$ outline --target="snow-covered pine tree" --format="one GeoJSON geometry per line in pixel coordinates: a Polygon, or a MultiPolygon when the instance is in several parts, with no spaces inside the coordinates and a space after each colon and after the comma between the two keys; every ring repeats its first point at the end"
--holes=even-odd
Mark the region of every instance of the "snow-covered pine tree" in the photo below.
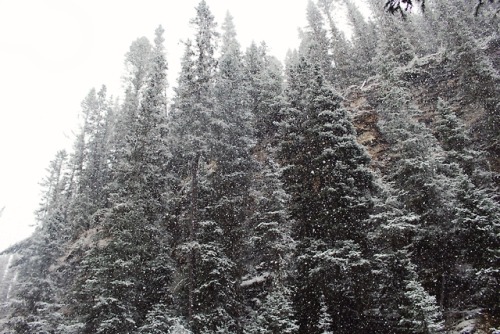
{"type": "Polygon", "coordinates": [[[293,236],[297,242],[294,304],[300,333],[319,333],[320,296],[324,295],[328,310],[335,319],[332,330],[349,333],[361,330],[369,325],[364,317],[364,295],[370,286],[363,280],[368,278],[370,263],[366,258],[366,242],[367,220],[372,206],[373,176],[368,167],[370,159],[362,147],[356,142],[355,131],[348,114],[341,104],[341,98],[324,78],[319,66],[302,56],[298,64],[289,70],[287,93],[289,104],[286,110],[287,117],[283,123],[283,129],[280,156],[284,164],[283,179],[285,188],[290,195],[290,214],[295,223],[293,236]]]}
{"type": "Polygon", "coordinates": [[[113,168],[117,167],[118,162],[123,161],[128,153],[132,148],[132,138],[139,108],[144,98],[144,91],[148,75],[151,70],[152,45],[146,37],[141,37],[134,41],[130,46],[125,58],[126,75],[124,75],[125,83],[125,94],[123,103],[117,109],[115,126],[111,140],[111,144],[112,150],[110,158],[113,168]]]}
{"type": "Polygon", "coordinates": [[[491,292],[499,288],[499,273],[500,259],[498,255],[500,248],[500,207],[496,188],[476,187],[465,175],[458,175],[457,180],[455,205],[456,211],[453,222],[454,226],[451,235],[455,249],[455,256],[456,268],[450,277],[449,288],[450,301],[449,306],[461,305],[471,308],[478,305],[492,315],[499,314],[499,296],[491,292]]]}
{"type": "MultiPolygon", "coordinates": [[[[179,177],[178,181],[188,177],[192,177],[192,167],[199,164],[200,159],[204,159],[209,151],[208,144],[209,140],[211,119],[215,103],[214,86],[217,60],[215,58],[218,36],[215,20],[205,1],[201,1],[196,8],[196,16],[191,22],[196,30],[194,40],[185,42],[185,51],[181,63],[181,69],[173,101],[173,107],[169,115],[169,142],[174,158],[171,163],[171,168],[179,177]]],[[[177,185],[176,189],[180,190],[181,185],[177,185]]]]}
{"type": "MultiPolygon", "coordinates": [[[[177,262],[178,274],[174,291],[178,306],[181,312],[185,317],[189,327],[193,329],[196,303],[194,299],[195,287],[195,266],[197,250],[196,233],[200,220],[204,218],[207,196],[202,196],[208,192],[204,178],[205,174],[205,164],[200,162],[203,153],[207,151],[206,146],[202,145],[207,141],[208,127],[207,121],[208,111],[200,100],[200,96],[194,92],[198,85],[195,73],[194,49],[188,40],[182,62],[182,67],[175,93],[173,109],[169,116],[169,145],[172,151],[172,158],[169,164],[172,171],[173,176],[169,183],[172,195],[168,202],[169,212],[169,229],[173,234],[174,258],[177,262]]],[[[211,101],[209,106],[213,106],[213,89],[209,89],[211,96],[202,98],[211,101]]],[[[213,78],[205,82],[213,87],[213,78]]]]}
{"type": "Polygon", "coordinates": [[[321,308],[320,309],[320,316],[319,323],[320,333],[323,334],[332,334],[334,333],[330,330],[333,321],[328,311],[327,305],[326,305],[324,296],[321,296],[320,303],[321,308]]]}
{"type": "Polygon", "coordinates": [[[259,47],[253,42],[245,53],[243,61],[244,65],[244,78],[246,93],[249,98],[249,108],[253,115],[254,123],[253,128],[257,142],[257,146],[261,147],[265,146],[267,142],[274,142],[280,120],[280,111],[282,104],[283,83],[282,64],[275,58],[268,54],[267,46],[263,42],[259,47]]]}
{"type": "Polygon", "coordinates": [[[152,308],[148,313],[145,320],[143,325],[138,329],[137,334],[191,334],[192,332],[187,329],[183,320],[183,319],[176,316],[171,316],[171,306],[168,306],[162,303],[159,303],[152,308]]]}
{"type": "Polygon", "coordinates": [[[146,80],[143,99],[132,127],[132,133],[126,137],[130,150],[116,163],[111,186],[110,208],[103,211],[100,217],[101,221],[96,230],[96,244],[84,258],[74,295],[78,303],[75,311],[79,320],[85,324],[84,333],[131,332],[140,326],[149,311],[162,300],[169,300],[168,289],[172,276],[172,263],[169,258],[170,251],[168,235],[165,230],[165,216],[164,207],[167,173],[164,167],[169,158],[165,143],[166,113],[166,73],[167,67],[163,44],[163,29],[161,25],[155,32],[155,43],[151,59],[151,69],[146,80]]]}
{"type": "MultiPolygon", "coordinates": [[[[334,68],[332,81],[336,89],[340,89],[340,87],[344,87],[352,83],[351,80],[350,71],[352,67],[354,59],[352,57],[352,47],[345,37],[344,33],[342,31],[338,26],[339,22],[336,22],[336,17],[334,16],[335,8],[335,4],[333,0],[318,0],[318,8],[327,19],[329,31],[330,45],[331,54],[333,57],[333,62],[332,64],[334,68]]],[[[316,13],[314,16],[309,16],[310,19],[317,15],[316,13]]]]}
{"type": "Polygon", "coordinates": [[[495,65],[495,56],[485,52],[485,47],[492,41],[498,40],[498,23],[493,20],[479,24],[481,20],[489,21],[484,17],[473,18],[465,6],[455,6],[449,1],[436,2],[434,10],[439,17],[446,16],[446,20],[440,20],[437,29],[444,42],[444,51],[447,58],[446,70],[450,78],[458,79],[459,94],[463,104],[470,104],[482,109],[482,115],[476,121],[474,125],[474,133],[482,133],[476,139],[481,145],[483,149],[487,150],[490,154],[497,155],[500,150],[499,144],[500,123],[499,119],[500,101],[500,75],[498,65],[495,65]]]}
{"type": "MultiPolygon", "coordinates": [[[[238,281],[236,280],[238,272],[236,263],[227,256],[224,248],[225,232],[215,221],[198,221],[196,230],[195,241],[183,243],[177,250],[184,259],[189,259],[190,263],[194,268],[192,286],[181,285],[185,293],[191,293],[188,289],[192,288],[192,305],[186,305],[192,308],[187,316],[190,329],[195,333],[236,333],[242,330],[238,316],[239,312],[238,293],[237,287],[238,281]]],[[[188,269],[181,269],[184,274],[188,269]]]]}
{"type": "Polygon", "coordinates": [[[95,221],[93,215],[99,210],[107,206],[108,195],[109,195],[107,186],[111,176],[109,161],[110,151],[110,140],[113,127],[113,110],[107,95],[107,87],[103,86],[98,92],[93,88],[82,102],[82,115],[83,121],[80,134],[77,136],[71,161],[72,166],[71,179],[71,201],[68,213],[68,218],[71,223],[71,237],[75,238],[80,233],[94,226],[95,221]]]}
{"type": "Polygon", "coordinates": [[[174,196],[169,204],[173,209],[172,224],[179,235],[180,243],[175,252],[180,271],[177,297],[184,315],[195,334],[210,331],[232,332],[238,331],[240,327],[238,294],[240,270],[241,234],[246,212],[249,170],[251,163],[250,148],[252,143],[250,128],[251,116],[244,102],[242,79],[242,61],[232,22],[229,16],[224,25],[223,43],[220,60],[215,60],[216,40],[215,21],[205,1],[201,1],[196,9],[197,15],[192,21],[196,29],[194,46],[187,42],[170,122],[170,140],[172,148],[172,168],[174,175],[172,186],[174,196]]]}
{"type": "Polygon", "coordinates": [[[324,26],[324,20],[319,9],[316,6],[312,0],[308,2],[306,14],[308,25],[306,29],[302,33],[302,39],[299,52],[303,55],[307,55],[311,62],[319,66],[326,80],[333,80],[333,72],[334,56],[330,50],[331,46],[331,42],[327,35],[327,31],[324,26]]]}
{"type": "Polygon", "coordinates": [[[223,27],[221,56],[219,58],[214,90],[216,99],[216,104],[210,124],[211,141],[210,146],[210,161],[213,165],[209,179],[212,186],[212,208],[207,210],[207,214],[221,226],[227,239],[223,243],[228,257],[237,262],[241,257],[243,228],[248,212],[248,204],[250,181],[254,166],[253,158],[250,151],[254,144],[252,126],[253,116],[249,109],[247,93],[244,87],[243,61],[239,45],[236,39],[236,34],[231,15],[227,14],[223,27]]]}
{"type": "Polygon", "coordinates": [[[424,288],[418,278],[415,267],[409,259],[408,255],[403,250],[397,253],[396,260],[402,272],[401,274],[404,278],[404,298],[400,302],[400,306],[402,317],[399,321],[399,328],[403,332],[430,334],[442,332],[444,324],[441,310],[437,304],[435,296],[431,296],[424,288]]]}
{"type": "Polygon", "coordinates": [[[443,327],[443,321],[442,311],[437,302],[435,296],[431,296],[423,287],[408,250],[419,231],[419,216],[407,209],[397,196],[397,191],[389,184],[380,180],[381,193],[376,202],[375,214],[371,217],[373,225],[377,227],[370,236],[375,254],[374,276],[377,287],[371,297],[374,308],[370,310],[371,316],[376,320],[371,330],[375,333],[406,333],[410,332],[427,333],[439,332],[443,327]]]}
{"type": "Polygon", "coordinates": [[[404,273],[402,262],[407,260],[407,248],[413,238],[418,231],[418,220],[419,216],[405,209],[404,205],[399,200],[395,190],[388,183],[378,178],[378,185],[380,189],[378,195],[374,200],[375,206],[374,211],[370,218],[371,224],[376,227],[369,235],[371,246],[374,253],[374,281],[377,282],[376,287],[371,295],[373,306],[369,311],[371,316],[376,319],[371,329],[374,333],[405,333],[405,329],[401,329],[400,322],[403,316],[400,306],[405,298],[405,281],[408,277],[404,273]]]}
{"type": "Polygon", "coordinates": [[[68,283],[62,275],[58,261],[63,252],[63,247],[69,230],[67,218],[68,202],[67,193],[68,189],[67,166],[67,153],[63,151],[58,151],[54,160],[50,162],[47,178],[43,180],[42,185],[44,189],[41,206],[37,213],[38,225],[26,249],[22,250],[20,258],[17,262],[18,272],[16,295],[11,303],[12,311],[9,321],[9,327],[17,333],[32,333],[37,332],[42,333],[54,331],[62,318],[61,309],[63,305],[62,295],[64,286],[68,283]]]}
{"type": "Polygon", "coordinates": [[[255,175],[251,190],[252,201],[254,206],[253,213],[249,221],[250,226],[249,237],[247,240],[247,246],[248,250],[247,255],[248,259],[247,263],[251,265],[250,271],[254,271],[253,276],[265,276],[271,279],[287,275],[287,264],[289,260],[290,253],[293,248],[293,241],[290,237],[292,222],[286,207],[289,197],[283,189],[283,185],[280,180],[280,170],[278,165],[274,160],[272,156],[265,156],[260,163],[255,175]]]}
{"type": "Polygon", "coordinates": [[[246,265],[241,287],[247,309],[247,317],[245,321],[245,333],[268,333],[293,332],[297,329],[293,316],[293,309],[291,300],[292,294],[289,277],[290,263],[294,242],[291,238],[291,229],[292,223],[286,208],[289,199],[280,180],[280,168],[272,157],[274,153],[272,149],[268,148],[258,153],[261,158],[253,178],[251,189],[252,214],[249,218],[245,244],[244,261],[246,265]]]}
{"type": "Polygon", "coordinates": [[[269,293],[265,297],[261,305],[259,310],[256,311],[255,316],[245,327],[245,333],[254,334],[280,334],[278,333],[292,334],[297,333],[298,327],[294,318],[294,311],[292,303],[292,291],[286,286],[282,282],[278,281],[269,293]]]}
{"type": "Polygon", "coordinates": [[[434,126],[434,133],[440,144],[446,152],[446,161],[457,163],[463,171],[477,187],[491,187],[493,181],[496,174],[492,172],[490,165],[487,159],[487,153],[483,150],[479,149],[474,145],[470,130],[466,126],[465,122],[454,112],[448,102],[439,97],[436,108],[437,116],[434,126]]]}
{"type": "Polygon", "coordinates": [[[418,241],[418,245],[413,242],[414,254],[419,260],[413,258],[421,275],[425,271],[433,277],[423,275],[424,282],[435,282],[431,290],[434,295],[438,295],[441,285],[437,283],[437,277],[441,276],[429,268],[431,266],[440,272],[448,272],[453,263],[451,252],[442,252],[443,248],[449,248],[450,239],[446,235],[451,228],[453,215],[453,195],[450,191],[449,178],[443,173],[443,169],[454,167],[442,165],[443,153],[430,131],[414,119],[418,113],[404,88],[393,82],[386,86],[386,91],[380,111],[380,129],[391,146],[391,155],[395,162],[388,173],[388,182],[393,182],[397,199],[401,202],[408,214],[416,214],[419,218],[416,223],[419,233],[410,242],[418,241]]]}
{"type": "Polygon", "coordinates": [[[478,138],[484,148],[493,153],[500,152],[500,83],[500,74],[498,68],[495,68],[491,59],[484,52],[478,44],[479,44],[469,32],[457,28],[456,34],[461,34],[460,44],[456,45],[453,51],[455,60],[453,70],[460,73],[460,86],[466,103],[476,103],[484,109],[484,115],[476,125],[475,129],[482,132],[481,138],[478,138]]]}
{"type": "Polygon", "coordinates": [[[144,36],[133,41],[129,48],[129,50],[126,54],[125,59],[125,64],[127,72],[124,77],[124,78],[129,85],[126,90],[130,89],[136,101],[138,102],[142,100],[144,90],[149,73],[154,70],[151,66],[151,60],[153,47],[148,39],[144,36]]]}
{"type": "Polygon", "coordinates": [[[383,12],[379,10],[375,10],[377,22],[379,28],[378,35],[379,37],[373,60],[373,66],[377,73],[387,76],[390,71],[393,75],[397,75],[397,71],[398,67],[406,66],[409,62],[415,58],[415,48],[410,41],[409,34],[405,28],[404,23],[401,19],[397,18],[389,17],[383,12]]]}
{"type": "Polygon", "coordinates": [[[350,77],[349,82],[360,85],[362,82],[375,73],[372,60],[375,53],[378,37],[375,23],[371,20],[368,21],[362,14],[358,7],[359,3],[351,0],[344,0],[347,10],[347,16],[352,28],[352,34],[351,39],[353,56],[351,57],[356,60],[350,63],[352,67],[349,73],[350,77]]]}

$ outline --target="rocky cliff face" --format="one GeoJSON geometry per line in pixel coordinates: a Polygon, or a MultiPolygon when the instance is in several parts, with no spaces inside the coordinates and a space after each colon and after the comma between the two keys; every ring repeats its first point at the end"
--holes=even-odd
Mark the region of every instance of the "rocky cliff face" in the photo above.
{"type": "MultiPolygon", "coordinates": [[[[413,92],[413,102],[423,113],[418,119],[432,129],[436,119],[436,106],[439,97],[451,102],[451,108],[468,126],[476,146],[486,150],[491,170],[496,173],[500,173],[500,149],[497,143],[486,142],[481,130],[481,124],[486,113],[482,105],[479,96],[472,100],[464,96],[459,78],[446,66],[449,61],[444,53],[437,53],[416,59],[406,66],[398,69],[399,76],[413,92]]],[[[349,87],[344,93],[346,107],[352,114],[358,135],[358,142],[366,148],[373,160],[372,163],[374,168],[383,171],[390,161],[390,157],[386,154],[388,146],[380,132],[378,126],[379,116],[377,111],[380,101],[380,83],[377,77],[370,77],[362,85],[349,87]]],[[[499,57],[495,57],[500,51],[500,41],[494,40],[484,44],[497,69],[500,65],[499,57]]],[[[500,185],[500,180],[495,180],[497,186],[500,185]]]]}

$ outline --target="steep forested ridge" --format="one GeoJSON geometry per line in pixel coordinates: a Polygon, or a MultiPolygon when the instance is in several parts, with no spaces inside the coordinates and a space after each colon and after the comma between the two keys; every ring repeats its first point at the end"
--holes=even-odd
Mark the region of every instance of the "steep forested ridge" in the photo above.
{"type": "Polygon", "coordinates": [[[500,28],[494,3],[474,16],[474,4],[466,1],[426,1],[425,15],[411,14],[404,19],[384,12],[383,3],[371,2],[372,19],[366,20],[353,0],[311,0],[305,12],[309,24],[301,30],[301,44],[288,54],[284,67],[261,43],[242,49],[237,37],[237,22],[228,14],[219,29],[207,3],[202,0],[193,14],[194,36],[185,42],[180,73],[169,104],[164,29],[158,26],[153,43],[144,37],[133,41],[126,56],[126,87],[123,102],[112,101],[105,87],[91,90],[82,102],[82,124],[71,152],[59,151],[48,167],[34,235],[16,248],[15,268],[0,273],[5,293],[6,277],[15,272],[18,282],[7,298],[2,295],[0,330],[6,333],[308,333],[490,333],[500,326],[500,205],[498,194],[500,163],[500,28]],[[338,25],[335,7],[346,6],[353,34],[347,39],[338,25]]]}

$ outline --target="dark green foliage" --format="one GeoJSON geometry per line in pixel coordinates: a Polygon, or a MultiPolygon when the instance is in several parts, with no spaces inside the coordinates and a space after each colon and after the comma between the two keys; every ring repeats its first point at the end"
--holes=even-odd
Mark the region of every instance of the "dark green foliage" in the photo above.
{"type": "Polygon", "coordinates": [[[249,194],[249,184],[253,163],[250,150],[253,144],[251,125],[253,121],[243,78],[243,61],[232,20],[228,14],[223,26],[222,48],[217,68],[214,56],[216,38],[214,18],[203,1],[198,7],[196,17],[193,21],[197,28],[194,47],[187,46],[171,119],[171,140],[173,152],[172,167],[174,171],[174,188],[179,190],[171,202],[176,211],[175,223],[178,227],[182,242],[176,251],[179,264],[182,268],[183,286],[179,298],[182,302],[182,308],[194,332],[219,331],[233,332],[241,330],[239,319],[240,307],[239,284],[242,267],[241,261],[243,228],[246,219],[249,194]]]}
{"type": "Polygon", "coordinates": [[[284,186],[290,195],[290,215],[295,221],[293,236],[297,242],[294,304],[296,308],[299,333],[319,333],[320,297],[324,296],[329,315],[336,318],[335,330],[342,332],[352,332],[361,329],[368,324],[363,317],[365,306],[362,301],[367,288],[361,277],[368,278],[369,262],[365,257],[365,238],[362,233],[367,227],[366,222],[372,206],[371,193],[374,189],[373,176],[367,167],[370,160],[363,148],[356,143],[354,129],[338,95],[323,78],[321,70],[302,57],[297,65],[289,69],[287,93],[289,102],[283,127],[280,156],[285,166],[283,173],[284,186]]]}
{"type": "Polygon", "coordinates": [[[366,167],[370,160],[364,149],[355,142],[355,131],[344,108],[340,105],[340,97],[324,82],[320,73],[309,67],[304,59],[293,71],[288,92],[290,97],[289,118],[285,120],[281,154],[287,165],[283,173],[286,187],[292,197],[292,214],[303,221],[303,226],[299,224],[300,234],[309,237],[319,237],[347,239],[355,239],[359,229],[347,229],[345,219],[349,217],[360,224],[370,207],[369,193],[372,188],[372,176],[366,167]],[[334,223],[323,226],[325,219],[334,223]],[[350,203],[353,198],[358,199],[359,203],[350,203]],[[312,72],[312,78],[307,79],[308,71],[312,72]],[[315,217],[309,217],[310,212],[314,213],[315,217]],[[303,210],[307,206],[310,210],[303,210]]]}
{"type": "MultiPolygon", "coordinates": [[[[192,307],[190,324],[194,333],[233,333],[238,331],[239,325],[237,317],[239,311],[236,286],[234,281],[236,274],[237,266],[231,259],[226,256],[222,242],[226,237],[222,228],[212,221],[202,221],[197,223],[196,241],[185,243],[179,248],[180,256],[193,262],[189,265],[194,267],[192,287],[185,285],[184,289],[193,289],[192,304],[187,307],[192,307]]],[[[185,273],[186,278],[190,273],[185,273]]],[[[187,280],[182,284],[188,284],[187,280]]],[[[191,269],[186,265],[187,270],[191,269]]]]}
{"type": "Polygon", "coordinates": [[[247,233],[249,237],[245,243],[245,251],[244,255],[245,271],[241,285],[248,310],[245,333],[296,333],[297,327],[293,318],[292,291],[289,286],[289,266],[294,245],[294,240],[290,237],[292,221],[287,211],[288,197],[279,178],[280,171],[278,165],[271,156],[275,153],[267,146],[258,154],[263,158],[254,174],[250,193],[250,197],[254,206],[253,213],[249,219],[247,233]]]}
{"type": "Polygon", "coordinates": [[[193,333],[187,329],[186,330],[185,324],[182,318],[177,317],[170,314],[171,312],[170,308],[164,304],[161,303],[154,306],[152,310],[147,314],[146,319],[143,325],[138,329],[137,333],[142,334],[164,334],[168,333],[177,334],[188,334],[193,333]]]}
{"type": "Polygon", "coordinates": [[[376,24],[372,21],[367,21],[353,0],[345,0],[348,13],[348,18],[353,30],[353,34],[351,38],[353,46],[353,54],[352,58],[356,60],[352,62],[349,76],[351,77],[350,82],[357,84],[361,84],[365,79],[375,73],[373,59],[380,33],[377,33],[376,24]]]}
{"type": "Polygon", "coordinates": [[[443,327],[442,314],[436,302],[436,298],[428,293],[419,281],[415,268],[404,252],[400,254],[396,253],[396,262],[400,267],[401,272],[398,273],[403,276],[403,285],[404,297],[401,301],[399,306],[402,316],[397,326],[405,332],[418,333],[437,333],[442,331],[443,327]]]}
{"type": "Polygon", "coordinates": [[[460,119],[457,114],[452,111],[450,105],[442,99],[438,99],[436,110],[439,114],[436,120],[434,128],[435,135],[446,152],[446,162],[457,163],[464,172],[477,187],[489,187],[496,174],[491,171],[491,167],[486,158],[487,154],[485,151],[475,148],[470,130],[466,126],[463,120],[460,119]]]}
{"type": "Polygon", "coordinates": [[[132,132],[125,137],[127,150],[125,154],[117,156],[116,167],[112,184],[108,185],[110,192],[110,208],[106,208],[99,213],[99,225],[95,229],[96,244],[83,260],[73,297],[78,301],[76,311],[84,325],[84,333],[106,333],[129,332],[137,328],[145,318],[147,312],[159,301],[169,297],[167,289],[172,277],[172,264],[169,259],[168,234],[162,232],[163,216],[161,209],[163,205],[163,197],[166,187],[163,163],[166,158],[166,151],[164,145],[165,136],[166,100],[165,94],[166,84],[166,62],[163,49],[162,27],[156,30],[155,47],[152,52],[150,67],[155,70],[149,73],[145,81],[144,97],[128,127],[132,132]]]}
{"type": "MultiPolygon", "coordinates": [[[[287,211],[288,196],[283,189],[283,186],[279,179],[280,176],[277,163],[268,155],[262,163],[255,176],[251,191],[251,195],[255,206],[254,213],[250,219],[250,224],[251,232],[247,247],[250,249],[249,254],[249,261],[254,265],[253,269],[260,273],[272,273],[277,276],[283,275],[283,273],[286,269],[286,261],[288,261],[289,252],[293,249],[293,241],[290,236],[291,220],[287,211]]],[[[269,149],[261,153],[272,154],[269,149]]]]}
{"type": "Polygon", "coordinates": [[[111,170],[108,157],[111,150],[111,138],[114,125],[113,109],[107,95],[106,87],[104,85],[97,93],[93,88],[82,102],[82,110],[83,122],[81,130],[76,139],[74,152],[71,158],[71,165],[68,194],[70,201],[68,209],[68,219],[71,230],[70,238],[74,239],[81,233],[95,226],[94,214],[100,209],[108,205],[109,190],[107,186],[111,177],[111,170]]]}
{"type": "Polygon", "coordinates": [[[114,208],[104,220],[114,222],[110,231],[102,235],[93,252],[87,255],[80,270],[81,276],[80,286],[75,293],[75,297],[78,302],[76,306],[76,313],[82,317],[81,321],[85,324],[85,333],[114,333],[131,331],[141,324],[150,309],[161,300],[169,299],[167,288],[170,283],[172,275],[172,264],[168,254],[168,246],[163,243],[158,229],[151,224],[147,222],[145,213],[130,205],[123,204],[114,208]]]}
{"type": "Polygon", "coordinates": [[[247,333],[258,333],[273,334],[284,333],[288,334],[297,333],[298,327],[295,322],[293,316],[294,311],[291,302],[291,291],[286,287],[282,285],[278,285],[270,291],[265,298],[259,310],[256,311],[255,319],[248,323],[246,330],[247,333]]]}
{"type": "Polygon", "coordinates": [[[265,44],[258,46],[253,42],[244,54],[244,74],[243,79],[245,83],[246,93],[249,98],[249,108],[253,115],[255,136],[258,141],[275,141],[278,128],[278,124],[281,120],[279,111],[282,105],[283,78],[282,67],[281,63],[275,58],[269,55],[265,44]]]}
{"type": "Polygon", "coordinates": [[[210,123],[212,137],[211,158],[215,164],[213,173],[210,177],[212,184],[212,195],[216,201],[209,213],[220,225],[226,233],[225,248],[229,257],[235,260],[242,257],[240,253],[241,248],[242,224],[247,213],[248,194],[250,183],[250,177],[253,167],[253,161],[250,150],[254,144],[252,128],[253,116],[245,102],[249,99],[244,89],[243,68],[243,60],[235,37],[236,33],[233,25],[231,16],[227,16],[223,26],[224,31],[221,56],[218,61],[218,71],[215,81],[215,95],[217,104],[210,123]]]}
{"type": "MultiPolygon", "coordinates": [[[[327,20],[330,38],[329,45],[329,54],[332,54],[327,59],[334,61],[329,64],[334,68],[332,78],[327,77],[325,78],[332,79],[332,84],[338,89],[342,86],[346,86],[352,83],[351,72],[354,60],[351,56],[352,52],[352,47],[346,38],[344,34],[339,28],[339,23],[337,18],[333,16],[334,10],[334,4],[333,0],[318,0],[318,7],[327,20]]],[[[317,26],[324,20],[314,19],[313,15],[308,15],[308,20],[319,20],[319,22],[309,22],[310,26],[317,26]]],[[[309,7],[309,13],[315,13],[315,17],[318,14],[317,10],[310,10],[313,8],[310,3],[309,7]]],[[[313,35],[316,39],[321,36],[313,35]]],[[[321,61],[326,62],[326,58],[321,61]]],[[[321,30],[315,30],[322,33],[321,30]]]]}

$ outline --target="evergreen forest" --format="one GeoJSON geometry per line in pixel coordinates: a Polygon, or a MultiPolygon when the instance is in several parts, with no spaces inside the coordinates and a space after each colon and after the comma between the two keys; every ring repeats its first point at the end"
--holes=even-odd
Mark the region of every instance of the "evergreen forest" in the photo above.
{"type": "Polygon", "coordinates": [[[418,4],[391,15],[382,1],[369,1],[370,18],[362,14],[357,0],[310,0],[304,11],[308,24],[300,30],[300,45],[292,46],[283,64],[260,41],[243,48],[238,41],[237,24],[229,14],[218,23],[205,0],[201,0],[192,15],[193,36],[179,45],[184,49],[179,76],[175,83],[167,83],[168,63],[164,46],[165,30],[159,25],[151,42],[146,36],[134,40],[125,56],[126,84],[121,100],[112,99],[105,86],[90,90],[81,103],[81,124],[71,151],[59,150],[48,167],[33,236],[5,251],[17,253],[12,269],[17,271],[15,291],[1,311],[0,332],[30,334],[175,334],[236,333],[240,334],[471,333],[500,333],[500,26],[498,2],[485,3],[478,12],[472,0],[426,0],[424,12],[418,4]],[[352,33],[348,37],[338,23],[337,6],[345,6],[352,33]]]}

